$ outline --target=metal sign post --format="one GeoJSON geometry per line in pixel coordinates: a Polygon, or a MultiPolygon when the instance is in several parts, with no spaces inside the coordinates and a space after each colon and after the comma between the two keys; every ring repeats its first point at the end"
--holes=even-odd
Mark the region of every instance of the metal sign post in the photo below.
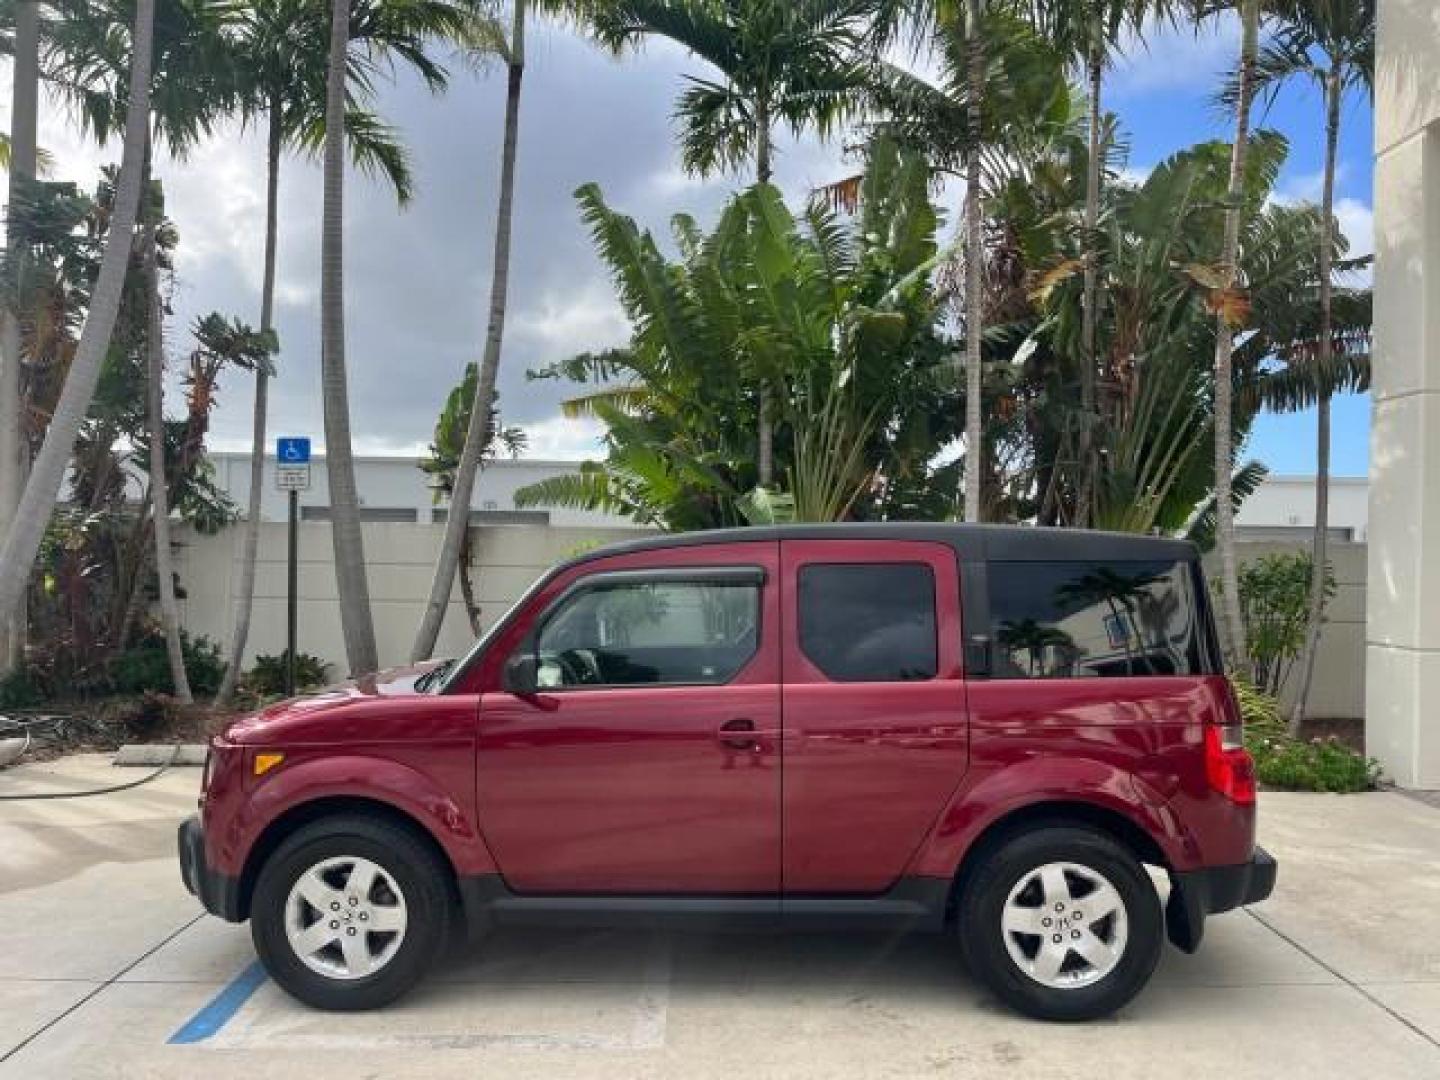
{"type": "Polygon", "coordinates": [[[285,692],[287,697],[295,695],[298,617],[298,547],[299,491],[310,489],[310,469],[311,449],[309,437],[282,437],[277,440],[277,462],[276,481],[277,489],[287,493],[288,512],[287,597],[287,648],[285,658],[285,692]]]}

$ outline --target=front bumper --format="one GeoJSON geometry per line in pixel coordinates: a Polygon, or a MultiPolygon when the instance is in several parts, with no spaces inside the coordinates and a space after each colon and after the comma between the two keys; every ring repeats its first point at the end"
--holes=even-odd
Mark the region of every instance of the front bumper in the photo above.
{"type": "Polygon", "coordinates": [[[206,860],[203,827],[198,815],[193,815],[179,826],[177,838],[181,877],[188,891],[199,899],[207,911],[231,922],[241,922],[245,919],[238,879],[214,871],[206,860]]]}
{"type": "Polygon", "coordinates": [[[1231,866],[1212,867],[1186,872],[1170,872],[1171,891],[1165,914],[1168,936],[1176,946],[1187,952],[1194,952],[1202,941],[1206,916],[1231,910],[1236,907],[1262,902],[1272,893],[1277,873],[1277,863],[1264,849],[1257,846],[1250,862],[1231,866]]]}

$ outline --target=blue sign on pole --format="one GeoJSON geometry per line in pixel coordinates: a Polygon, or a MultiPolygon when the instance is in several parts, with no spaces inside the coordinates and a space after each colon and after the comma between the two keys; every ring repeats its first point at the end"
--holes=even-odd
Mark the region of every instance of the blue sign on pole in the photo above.
{"type": "Polygon", "coordinates": [[[282,437],[277,439],[277,458],[280,465],[308,465],[311,460],[311,441],[309,437],[282,437]]]}

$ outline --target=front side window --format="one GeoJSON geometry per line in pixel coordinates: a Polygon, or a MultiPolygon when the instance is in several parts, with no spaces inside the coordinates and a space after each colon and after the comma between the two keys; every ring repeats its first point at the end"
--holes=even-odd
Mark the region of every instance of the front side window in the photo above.
{"type": "Polygon", "coordinates": [[[990,563],[988,571],[995,678],[1058,678],[1192,675],[1204,673],[1204,621],[1196,600],[1190,564],[1170,561],[1080,562],[997,562],[990,563]]]}
{"type": "Polygon", "coordinates": [[[601,583],[571,595],[547,618],[536,639],[537,681],[540,688],[717,684],[731,680],[757,652],[761,586],[755,582],[643,581],[601,583]]]}
{"type": "Polygon", "coordinates": [[[813,564],[800,567],[798,578],[799,644],[804,654],[828,679],[838,682],[896,682],[934,679],[938,671],[935,581],[931,566],[921,563],[871,563],[863,564],[813,564]]]}

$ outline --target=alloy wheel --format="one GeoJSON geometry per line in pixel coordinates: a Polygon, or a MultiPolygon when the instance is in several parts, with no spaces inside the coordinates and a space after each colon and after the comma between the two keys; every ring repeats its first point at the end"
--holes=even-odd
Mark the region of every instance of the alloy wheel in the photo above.
{"type": "Polygon", "coordinates": [[[310,969],[330,979],[352,980],[374,975],[395,956],[405,936],[408,914],[404,896],[395,878],[376,862],[357,857],[336,857],[323,860],[302,873],[289,891],[285,911],[285,932],[295,956],[310,969]]]}
{"type": "Polygon", "coordinates": [[[1001,928],[1007,950],[1013,962],[1032,980],[1051,989],[1069,989],[1091,985],[1111,974],[1124,955],[1128,934],[1128,918],[1122,895],[1104,875],[1092,868],[1075,862],[1051,862],[1027,871],[1010,891],[1001,913],[1001,928]]]}

